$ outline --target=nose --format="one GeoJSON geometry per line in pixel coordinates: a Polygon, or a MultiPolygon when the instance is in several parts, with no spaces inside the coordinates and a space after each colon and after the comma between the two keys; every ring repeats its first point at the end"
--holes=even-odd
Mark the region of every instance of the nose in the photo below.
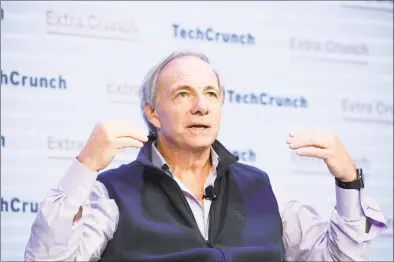
{"type": "Polygon", "coordinates": [[[192,114],[194,114],[207,115],[209,112],[209,107],[205,96],[201,95],[196,97],[192,107],[192,114]]]}

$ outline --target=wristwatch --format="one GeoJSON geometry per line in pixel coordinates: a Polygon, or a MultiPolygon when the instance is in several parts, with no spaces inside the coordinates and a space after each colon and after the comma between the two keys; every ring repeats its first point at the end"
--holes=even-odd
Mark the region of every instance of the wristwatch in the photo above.
{"type": "Polygon", "coordinates": [[[346,189],[356,189],[360,190],[360,189],[364,188],[364,178],[363,171],[361,168],[357,168],[357,179],[353,181],[347,182],[343,182],[341,181],[337,178],[335,178],[336,185],[341,188],[346,189]]]}

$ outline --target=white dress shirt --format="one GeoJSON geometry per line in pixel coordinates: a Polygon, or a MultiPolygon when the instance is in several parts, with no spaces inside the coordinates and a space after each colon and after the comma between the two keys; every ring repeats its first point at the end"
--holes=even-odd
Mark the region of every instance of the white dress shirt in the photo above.
{"type": "MultiPolygon", "coordinates": [[[[25,261],[95,261],[99,260],[108,242],[113,236],[118,227],[119,211],[114,200],[110,199],[104,184],[96,180],[98,173],[90,171],[75,159],[60,182],[57,188],[51,189],[44,199],[31,229],[31,234],[25,250],[25,261]],[[72,224],[73,218],[81,206],[83,207],[83,214],[80,220],[72,224]]],[[[286,261],[369,261],[369,251],[370,241],[380,234],[387,227],[384,217],[376,203],[364,196],[362,190],[347,190],[336,187],[336,206],[332,211],[330,221],[323,221],[312,207],[304,205],[296,201],[291,201],[282,206],[279,202],[283,227],[283,238],[286,261]],[[367,217],[371,224],[369,233],[365,232],[367,217]]],[[[207,239],[209,223],[208,216],[211,202],[205,199],[202,206],[182,182],[167,172],[179,184],[193,212],[202,235],[207,239]]],[[[205,183],[205,187],[213,185],[216,178],[216,166],[220,160],[214,150],[211,149],[213,167],[205,183]]],[[[152,163],[161,168],[166,162],[152,143],[152,163]]]]}

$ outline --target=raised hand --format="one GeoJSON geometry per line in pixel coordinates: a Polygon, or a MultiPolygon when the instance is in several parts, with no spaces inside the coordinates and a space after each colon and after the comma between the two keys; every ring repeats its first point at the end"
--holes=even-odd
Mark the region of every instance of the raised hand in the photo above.
{"type": "Polygon", "coordinates": [[[290,149],[296,150],[296,153],[301,156],[316,157],[324,160],[331,174],[344,182],[352,181],[357,178],[356,169],[356,165],[337,136],[331,132],[324,130],[315,129],[313,130],[303,130],[290,133],[290,137],[287,141],[290,149]]]}
{"type": "Polygon", "coordinates": [[[92,171],[99,171],[105,168],[109,165],[121,148],[134,147],[138,148],[143,146],[143,142],[148,141],[148,137],[143,132],[138,130],[128,122],[120,120],[114,120],[96,124],[86,144],[77,158],[82,164],[92,171]]]}

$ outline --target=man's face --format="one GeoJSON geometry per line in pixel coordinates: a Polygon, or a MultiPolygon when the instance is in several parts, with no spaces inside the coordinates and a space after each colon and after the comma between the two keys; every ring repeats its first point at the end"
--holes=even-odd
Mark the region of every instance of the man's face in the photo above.
{"type": "Polygon", "coordinates": [[[198,58],[194,57],[182,57],[173,61],[166,66],[159,76],[159,89],[156,98],[155,112],[159,123],[159,139],[161,135],[167,141],[180,147],[194,149],[210,147],[216,138],[219,131],[222,105],[220,91],[216,74],[210,65],[198,58]]]}

